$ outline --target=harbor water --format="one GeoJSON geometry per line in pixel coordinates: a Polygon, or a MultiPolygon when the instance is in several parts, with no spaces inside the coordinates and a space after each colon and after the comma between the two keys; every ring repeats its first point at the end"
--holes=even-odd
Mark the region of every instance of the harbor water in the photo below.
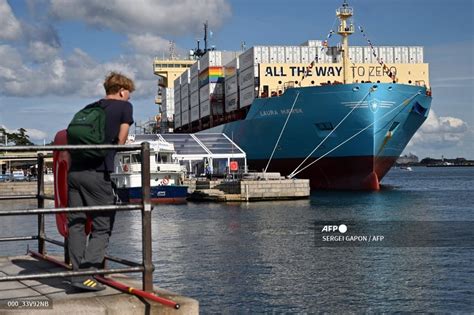
{"type": "MultiPolygon", "coordinates": [[[[449,223],[455,221],[474,222],[474,168],[436,168],[414,167],[412,172],[393,168],[383,180],[383,190],[376,192],[313,192],[309,200],[245,203],[188,203],[184,205],[165,205],[155,207],[153,214],[153,258],[156,269],[154,276],[155,285],[198,299],[202,313],[298,313],[329,312],[333,313],[358,312],[474,312],[474,249],[471,243],[439,247],[435,242],[430,246],[358,246],[333,247],[318,245],[318,222],[327,221],[345,222],[354,221],[415,221],[421,223],[432,221],[449,223]]],[[[139,212],[118,213],[109,251],[113,255],[139,261],[141,257],[141,217],[139,212]]],[[[26,235],[36,230],[36,219],[32,217],[3,217],[0,236],[26,235]]],[[[25,254],[26,242],[0,244],[1,255],[25,254]]],[[[58,238],[53,219],[49,217],[47,221],[47,234],[58,238]]],[[[48,244],[49,253],[61,253],[58,248],[48,244]]],[[[474,231],[467,236],[474,240],[474,231]]],[[[16,203],[17,208],[24,206],[16,203]]]]}

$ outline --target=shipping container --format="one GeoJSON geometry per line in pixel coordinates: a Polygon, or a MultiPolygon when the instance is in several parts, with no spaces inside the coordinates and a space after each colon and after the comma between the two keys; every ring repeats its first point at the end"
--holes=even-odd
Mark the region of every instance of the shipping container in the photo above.
{"type": "Polygon", "coordinates": [[[269,49],[269,63],[285,63],[285,47],[283,46],[270,46],[269,49]]]}
{"type": "Polygon", "coordinates": [[[357,46],[350,46],[349,49],[349,58],[352,63],[362,63],[364,62],[363,57],[363,47],[357,46]]]}
{"type": "Polygon", "coordinates": [[[176,100],[180,100],[181,98],[181,90],[180,85],[175,85],[174,88],[174,99],[176,100]]]}
{"type": "Polygon", "coordinates": [[[205,55],[201,57],[200,62],[200,68],[203,69],[214,66],[222,66],[226,64],[237,57],[239,54],[239,52],[225,51],[219,51],[215,50],[213,51],[208,51],[205,55]]]}
{"type": "Polygon", "coordinates": [[[240,69],[244,70],[252,66],[257,65],[261,63],[269,63],[269,46],[256,46],[247,50],[239,56],[240,62],[240,69]]]}
{"type": "Polygon", "coordinates": [[[195,92],[199,90],[199,78],[198,76],[191,78],[190,87],[190,93],[191,93],[195,92]]]}
{"type": "Polygon", "coordinates": [[[234,92],[234,93],[225,95],[225,112],[228,113],[237,109],[239,104],[238,105],[239,100],[238,97],[239,93],[238,92],[234,92]]]}
{"type": "Polygon", "coordinates": [[[189,89],[190,85],[189,83],[185,83],[181,85],[181,99],[188,98],[189,96],[189,91],[190,93],[189,89]]]}
{"type": "Polygon", "coordinates": [[[184,126],[188,124],[189,124],[190,120],[188,119],[190,118],[189,111],[187,110],[183,112],[182,111],[181,118],[181,125],[184,126]]]}
{"type": "Polygon", "coordinates": [[[285,46],[285,63],[301,63],[301,56],[300,49],[302,49],[298,46],[285,46]]]}
{"type": "Polygon", "coordinates": [[[373,47],[373,51],[371,47],[367,46],[365,47],[364,48],[364,63],[378,63],[377,59],[374,55],[374,51],[377,56],[379,56],[379,51],[378,47],[373,47]]]}
{"type": "Polygon", "coordinates": [[[181,81],[181,85],[185,84],[189,84],[190,82],[191,77],[190,73],[190,69],[186,69],[181,75],[180,77],[181,81]]]}
{"type": "Polygon", "coordinates": [[[340,47],[331,47],[330,50],[331,57],[330,62],[335,63],[341,63],[342,61],[342,51],[338,48],[340,47]]]}
{"type": "Polygon", "coordinates": [[[409,48],[408,46],[409,54],[409,63],[423,63],[423,47],[417,46],[410,46],[409,48]]]}
{"type": "Polygon", "coordinates": [[[230,94],[228,95],[238,92],[238,77],[235,73],[235,75],[231,77],[226,77],[224,85],[225,87],[225,95],[230,94]]]}
{"type": "Polygon", "coordinates": [[[210,83],[200,88],[199,97],[201,103],[203,100],[214,99],[223,99],[224,90],[222,89],[224,88],[222,83],[210,83]]]}
{"type": "Polygon", "coordinates": [[[318,60],[317,58],[318,63],[332,63],[332,50],[329,46],[328,48],[324,48],[319,50],[318,55],[318,60]]]}
{"type": "Polygon", "coordinates": [[[308,55],[309,63],[314,62],[312,61],[318,62],[318,55],[321,49],[318,47],[308,47],[308,55]]]}
{"type": "Polygon", "coordinates": [[[180,114],[175,114],[174,117],[174,128],[176,129],[180,127],[181,127],[181,114],[179,113],[180,114]]]}
{"type": "Polygon", "coordinates": [[[186,111],[190,109],[190,102],[189,97],[185,97],[181,99],[181,112],[182,112],[186,111]]]}
{"type": "Polygon", "coordinates": [[[223,83],[224,81],[224,68],[221,66],[212,66],[214,67],[209,67],[202,70],[201,71],[198,78],[199,78],[199,88],[210,83],[223,83]]]}
{"type": "Polygon", "coordinates": [[[200,113],[199,106],[195,106],[197,107],[192,107],[190,113],[191,111],[190,118],[190,122],[192,122],[196,121],[200,119],[200,113]]]}
{"type": "Polygon", "coordinates": [[[196,92],[191,93],[190,100],[190,106],[191,108],[199,106],[199,91],[194,91],[196,92]]]}
{"type": "Polygon", "coordinates": [[[175,110],[175,114],[180,114],[182,110],[181,109],[181,100],[177,101],[175,100],[174,106],[175,110]]]}
{"type": "Polygon", "coordinates": [[[301,46],[318,47],[322,47],[323,40],[322,42],[322,40],[309,40],[301,44],[299,45],[301,46]]]}
{"type": "Polygon", "coordinates": [[[191,78],[197,77],[201,68],[200,67],[200,62],[198,59],[190,68],[190,74],[191,78]]]}
{"type": "Polygon", "coordinates": [[[224,66],[224,78],[232,77],[232,76],[236,75],[239,69],[239,64],[240,66],[239,59],[238,57],[232,60],[224,66]]]}
{"type": "Polygon", "coordinates": [[[249,86],[244,88],[242,88],[240,89],[239,94],[240,104],[240,108],[242,108],[251,105],[256,95],[255,87],[252,85],[249,86]]]}
{"type": "Polygon", "coordinates": [[[256,64],[255,67],[251,67],[240,71],[238,78],[240,88],[245,88],[249,86],[259,85],[257,84],[258,78],[258,69],[256,64]]]}
{"type": "Polygon", "coordinates": [[[224,113],[224,104],[222,101],[216,102],[212,102],[211,100],[211,105],[212,115],[217,115],[222,116],[224,113]]]}
{"type": "Polygon", "coordinates": [[[200,118],[206,117],[210,115],[210,103],[209,99],[205,100],[201,100],[199,108],[200,108],[200,118]]]}

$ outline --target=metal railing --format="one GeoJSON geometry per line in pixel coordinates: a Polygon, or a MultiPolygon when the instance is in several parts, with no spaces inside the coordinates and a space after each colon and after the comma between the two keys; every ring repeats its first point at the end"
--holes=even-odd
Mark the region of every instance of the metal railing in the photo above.
{"type": "Polygon", "coordinates": [[[124,211],[141,210],[142,216],[142,262],[140,263],[106,255],[105,259],[128,266],[124,268],[120,268],[58,272],[38,274],[29,274],[0,277],[0,281],[27,280],[71,276],[94,275],[100,275],[116,273],[127,273],[142,272],[142,291],[153,292],[153,274],[154,268],[152,260],[151,215],[152,208],[150,200],[150,146],[148,142],[144,142],[140,145],[80,145],[18,146],[0,147],[0,152],[36,152],[38,169],[37,182],[37,195],[14,195],[0,196],[0,200],[37,199],[37,209],[5,210],[0,210],[0,216],[37,215],[37,234],[30,236],[4,237],[0,238],[0,242],[11,241],[38,240],[38,253],[45,257],[46,251],[46,243],[62,246],[65,250],[65,263],[69,264],[67,252],[67,242],[63,242],[46,237],[44,214],[50,214],[89,211],[124,211]],[[37,151],[64,151],[85,150],[88,149],[103,149],[121,151],[130,151],[139,149],[143,158],[141,159],[142,189],[142,204],[80,207],[53,208],[45,209],[45,200],[54,200],[54,196],[45,195],[44,176],[44,154],[37,151]]]}

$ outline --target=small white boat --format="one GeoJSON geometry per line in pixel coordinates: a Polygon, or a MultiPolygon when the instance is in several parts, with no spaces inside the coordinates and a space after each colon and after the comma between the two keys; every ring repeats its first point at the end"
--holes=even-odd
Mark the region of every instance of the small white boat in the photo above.
{"type": "Polygon", "coordinates": [[[412,168],[409,166],[400,166],[400,168],[401,170],[412,171],[412,168]]]}
{"type": "MultiPolygon", "coordinates": [[[[178,161],[172,157],[175,152],[173,144],[166,141],[159,135],[150,135],[150,139],[135,141],[135,137],[131,136],[126,144],[139,144],[144,141],[150,142],[150,167],[151,203],[182,203],[186,201],[187,193],[187,186],[182,185],[184,173],[182,168],[178,161]]],[[[141,158],[140,151],[128,151],[124,152],[117,152],[114,163],[114,172],[110,175],[117,188],[117,192],[119,199],[123,202],[141,202],[142,191],[141,186],[141,158]]]]}

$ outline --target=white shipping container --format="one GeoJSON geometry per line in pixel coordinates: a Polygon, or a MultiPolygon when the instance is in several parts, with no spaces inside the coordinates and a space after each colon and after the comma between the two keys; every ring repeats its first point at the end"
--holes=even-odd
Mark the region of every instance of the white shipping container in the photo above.
{"type": "Polygon", "coordinates": [[[180,114],[181,112],[181,100],[177,101],[176,100],[174,104],[175,110],[175,115],[176,113],[180,114]]]}
{"type": "Polygon", "coordinates": [[[302,63],[306,64],[311,62],[311,60],[309,60],[309,47],[302,47],[300,48],[301,58],[301,63],[302,63]]]}
{"type": "Polygon", "coordinates": [[[236,92],[225,96],[225,112],[227,113],[235,110],[238,109],[238,92],[236,92]]]}
{"type": "Polygon", "coordinates": [[[318,47],[322,47],[322,45],[323,41],[321,40],[309,40],[305,42],[300,45],[301,46],[318,47]]]}
{"type": "MultiPolygon", "coordinates": [[[[378,63],[378,62],[376,58],[373,54],[373,50],[369,47],[364,47],[364,63],[378,63]]],[[[375,53],[376,53],[378,57],[379,51],[378,47],[374,47],[375,53]]]]}
{"type": "Polygon", "coordinates": [[[181,90],[179,85],[175,85],[174,90],[174,99],[176,100],[180,100],[181,98],[181,90]]]}
{"type": "Polygon", "coordinates": [[[190,102],[190,106],[191,108],[196,107],[200,106],[199,105],[199,91],[198,91],[191,93],[190,102]]]}
{"type": "Polygon", "coordinates": [[[181,112],[182,112],[186,111],[190,109],[190,106],[189,97],[186,97],[181,99],[181,112]]]}
{"type": "Polygon", "coordinates": [[[209,83],[200,88],[199,95],[200,101],[206,100],[209,99],[212,93],[213,99],[222,99],[223,97],[223,84],[221,83],[209,83]]]}
{"type": "Polygon", "coordinates": [[[240,58],[240,69],[246,69],[253,65],[254,65],[262,63],[269,63],[269,47],[267,46],[256,46],[249,49],[240,55],[239,60],[240,58]]]}
{"type": "Polygon", "coordinates": [[[181,81],[181,85],[186,84],[186,83],[189,84],[190,82],[191,77],[190,73],[190,69],[186,69],[181,75],[180,77],[181,81]]]}
{"type": "Polygon", "coordinates": [[[189,124],[190,120],[189,119],[189,111],[187,110],[183,112],[182,111],[181,118],[181,125],[183,126],[189,124]]]}
{"type": "Polygon", "coordinates": [[[273,46],[269,47],[269,63],[285,63],[285,47],[283,46],[273,46]]]}
{"type": "Polygon", "coordinates": [[[239,64],[240,66],[239,59],[238,57],[232,60],[224,66],[224,76],[225,78],[234,76],[235,75],[236,75],[239,69],[239,64]]]}
{"type": "Polygon", "coordinates": [[[235,74],[234,76],[230,77],[225,79],[225,84],[224,82],[225,88],[225,94],[228,95],[238,92],[238,75],[235,74]]]}
{"type": "Polygon", "coordinates": [[[190,84],[186,83],[181,85],[181,99],[188,98],[189,96],[189,90],[190,84]]]}
{"type": "MultiPolygon", "coordinates": [[[[317,58],[321,49],[318,47],[308,47],[308,58],[309,63],[313,62],[314,60],[316,63],[317,59],[317,58]]],[[[304,48],[303,46],[302,48],[304,48]]]]}
{"type": "Polygon", "coordinates": [[[239,72],[238,79],[240,88],[244,88],[250,86],[254,86],[255,82],[255,78],[258,77],[258,68],[256,69],[257,66],[253,67],[251,67],[239,72]]]}
{"type": "Polygon", "coordinates": [[[192,107],[191,110],[190,121],[192,122],[196,121],[200,119],[200,115],[199,106],[195,106],[197,107],[192,107]]]}
{"type": "Polygon", "coordinates": [[[210,115],[210,102],[208,98],[207,100],[201,101],[199,108],[200,108],[200,118],[206,117],[210,115]]]}
{"type": "Polygon", "coordinates": [[[424,63],[424,48],[422,47],[417,47],[417,51],[416,49],[418,63],[424,63]]]}
{"type": "Polygon", "coordinates": [[[190,74],[191,78],[197,77],[199,73],[201,68],[200,67],[200,62],[198,59],[190,68],[190,74]]]}
{"type": "Polygon", "coordinates": [[[251,105],[253,101],[255,98],[255,87],[252,85],[245,88],[241,88],[239,92],[240,102],[240,108],[242,108],[251,105]]]}
{"type": "Polygon", "coordinates": [[[203,69],[204,69],[210,66],[221,66],[222,64],[222,58],[221,51],[217,51],[215,50],[213,51],[207,51],[200,59],[200,64],[201,64],[203,69]]]}
{"type": "Polygon", "coordinates": [[[286,46],[285,49],[285,63],[294,63],[294,59],[293,50],[294,46],[286,46]]]}
{"type": "Polygon", "coordinates": [[[357,46],[350,46],[349,49],[349,58],[352,63],[363,63],[363,47],[357,46]]]}
{"type": "Polygon", "coordinates": [[[320,50],[319,49],[318,58],[318,63],[331,63],[333,62],[332,57],[332,52],[331,48],[325,48],[320,50]]]}
{"type": "Polygon", "coordinates": [[[200,77],[196,76],[192,78],[190,84],[190,91],[191,93],[195,92],[199,90],[199,78],[200,77]]]}
{"type": "Polygon", "coordinates": [[[418,63],[417,56],[418,58],[417,51],[416,53],[417,47],[415,46],[410,46],[408,47],[409,53],[409,63],[418,63]]]}
{"type": "Polygon", "coordinates": [[[332,55],[331,62],[334,63],[341,63],[342,61],[342,51],[339,50],[338,47],[331,47],[330,52],[331,50],[331,57],[332,55]]]}
{"type": "Polygon", "coordinates": [[[174,117],[174,127],[175,129],[181,127],[181,114],[179,113],[180,114],[175,114],[174,117]]]}
{"type": "Polygon", "coordinates": [[[390,64],[394,63],[394,47],[390,46],[386,47],[386,56],[385,63],[390,64]]]}

